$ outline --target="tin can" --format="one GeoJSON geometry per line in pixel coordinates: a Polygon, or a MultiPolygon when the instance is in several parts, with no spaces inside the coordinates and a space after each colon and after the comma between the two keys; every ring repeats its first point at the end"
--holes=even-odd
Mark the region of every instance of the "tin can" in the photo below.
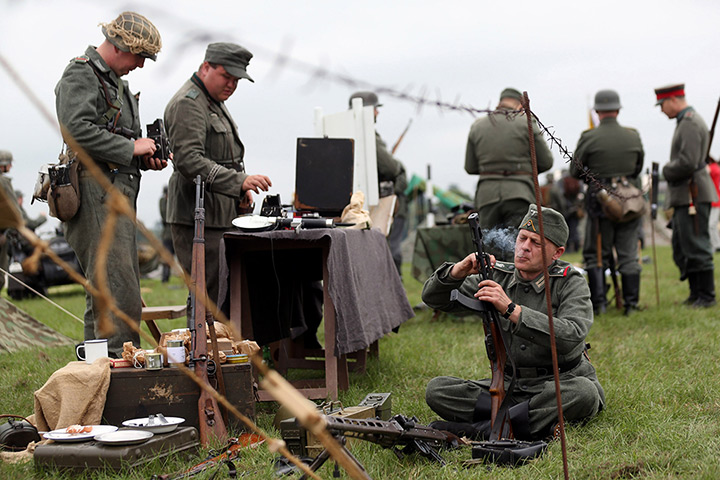
{"type": "Polygon", "coordinates": [[[160,370],[163,368],[163,358],[161,353],[147,353],[145,356],[145,369],[149,371],[160,370]]]}
{"type": "Polygon", "coordinates": [[[168,362],[171,367],[177,367],[177,364],[185,364],[185,355],[184,340],[167,340],[167,350],[168,362]]]}
{"type": "Polygon", "coordinates": [[[227,362],[230,364],[234,364],[247,363],[249,362],[249,358],[247,354],[239,354],[235,355],[228,355],[227,358],[227,362]]]}

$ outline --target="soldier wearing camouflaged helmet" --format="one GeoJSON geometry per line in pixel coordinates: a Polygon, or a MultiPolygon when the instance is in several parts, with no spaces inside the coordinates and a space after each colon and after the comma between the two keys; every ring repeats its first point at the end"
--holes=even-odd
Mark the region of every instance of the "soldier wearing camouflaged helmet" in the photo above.
{"type": "MultiPolygon", "coordinates": [[[[7,198],[9,205],[15,205],[17,202],[10,177],[7,175],[12,166],[13,159],[12,152],[5,150],[0,150],[0,187],[7,198]]],[[[5,230],[0,230],[0,268],[7,273],[8,270],[10,257],[9,244],[5,236],[5,230]]],[[[0,271],[0,290],[5,284],[5,274],[0,271]]]]}
{"type": "MultiPolygon", "coordinates": [[[[135,209],[140,183],[140,170],[160,170],[167,165],[167,159],[152,158],[157,146],[152,138],[141,138],[138,98],[130,91],[128,83],[121,78],[133,70],[143,67],[147,59],[156,60],[162,44],[159,32],[147,18],[135,12],[124,12],[111,22],[101,24],[104,41],[97,47],[89,46],[83,54],[70,61],[55,89],[57,118],[63,130],[64,141],[69,144],[76,142],[91,158],[117,189],[125,195],[131,206],[135,209]]],[[[96,265],[101,226],[105,224],[108,214],[105,203],[109,198],[99,183],[83,170],[79,179],[80,205],[74,217],[64,223],[66,239],[73,249],[88,280],[96,286],[96,265]]],[[[107,257],[107,283],[118,307],[139,325],[142,309],[136,239],[136,228],[131,219],[121,215],[117,220],[113,240],[107,257]]],[[[121,319],[111,315],[115,332],[108,337],[109,356],[120,357],[124,342],[131,341],[135,347],[140,347],[139,334],[121,319]]],[[[99,304],[86,292],[84,339],[88,341],[108,334],[99,330],[99,304]]]]}

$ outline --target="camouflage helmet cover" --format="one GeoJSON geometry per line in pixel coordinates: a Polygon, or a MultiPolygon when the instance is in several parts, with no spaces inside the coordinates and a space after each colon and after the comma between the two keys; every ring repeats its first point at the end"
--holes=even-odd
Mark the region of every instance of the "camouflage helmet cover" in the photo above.
{"type": "Polygon", "coordinates": [[[12,153],[10,151],[4,150],[0,150],[0,166],[3,166],[12,165],[13,159],[12,153]]]}
{"type": "Polygon", "coordinates": [[[349,99],[349,107],[352,107],[352,100],[355,98],[361,98],[363,101],[363,106],[368,106],[381,107],[378,96],[374,92],[368,91],[359,91],[352,94],[349,99]]]}
{"type": "Polygon", "coordinates": [[[114,21],[107,23],[101,23],[102,31],[107,40],[116,47],[122,51],[140,55],[155,61],[162,46],[161,38],[158,30],[146,17],[134,12],[122,12],[114,21]]]}

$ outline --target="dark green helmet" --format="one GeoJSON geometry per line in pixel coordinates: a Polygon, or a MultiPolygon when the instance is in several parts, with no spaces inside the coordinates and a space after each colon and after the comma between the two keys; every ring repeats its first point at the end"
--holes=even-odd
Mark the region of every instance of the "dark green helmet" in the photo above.
{"type": "Polygon", "coordinates": [[[379,98],[374,92],[366,91],[360,91],[352,94],[349,100],[349,107],[352,108],[352,100],[355,98],[361,98],[363,101],[363,106],[370,106],[379,107],[383,105],[379,103],[379,98]]]}
{"type": "Polygon", "coordinates": [[[146,17],[134,12],[123,12],[116,19],[109,23],[101,23],[102,31],[107,40],[122,51],[140,55],[155,61],[162,46],[161,38],[157,29],[146,17]]]}
{"type": "Polygon", "coordinates": [[[621,107],[619,96],[617,92],[613,90],[602,90],[597,92],[595,96],[595,103],[593,109],[598,112],[607,111],[612,111],[619,110],[621,107]]]}

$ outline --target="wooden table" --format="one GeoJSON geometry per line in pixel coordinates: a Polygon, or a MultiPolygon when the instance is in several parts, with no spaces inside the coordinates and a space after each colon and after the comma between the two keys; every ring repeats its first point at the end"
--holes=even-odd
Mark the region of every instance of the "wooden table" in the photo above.
{"type": "MultiPolygon", "coordinates": [[[[377,352],[377,340],[414,315],[407,299],[384,236],[376,230],[315,229],[295,231],[282,230],[262,233],[228,232],[224,234],[224,245],[220,247],[227,265],[221,265],[220,305],[226,297],[229,301],[230,320],[243,337],[256,340],[262,345],[269,345],[276,354],[276,368],[282,375],[290,368],[324,369],[324,379],[299,380],[292,383],[308,398],[337,398],[337,391],[348,387],[348,358],[355,358],[355,366],[362,370],[367,349],[377,352]],[[307,350],[296,342],[290,342],[288,329],[280,313],[292,282],[322,280],[324,311],[324,349],[307,350]],[[262,319],[253,318],[253,302],[264,302],[265,314],[262,319]]],[[[262,390],[258,393],[260,400],[275,400],[262,390]]]]}

